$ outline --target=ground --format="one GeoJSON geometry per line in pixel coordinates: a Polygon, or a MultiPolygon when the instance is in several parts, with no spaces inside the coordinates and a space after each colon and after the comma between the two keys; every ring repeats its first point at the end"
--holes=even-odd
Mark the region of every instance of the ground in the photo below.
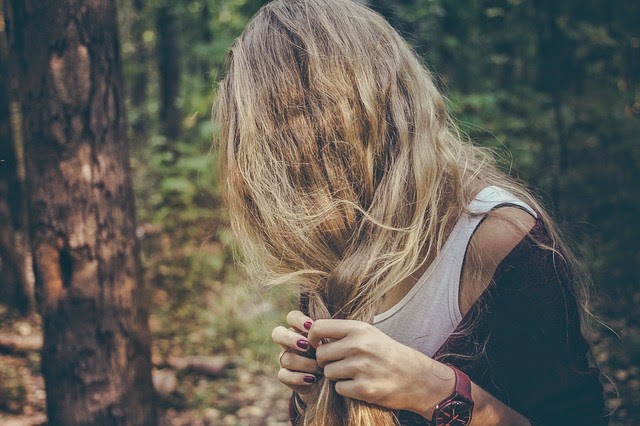
{"type": "MultiPolygon", "coordinates": [[[[252,359],[254,354],[241,350],[235,354],[223,354],[230,359],[228,365],[217,378],[190,372],[171,373],[173,377],[177,377],[177,389],[167,396],[159,397],[158,405],[160,409],[162,426],[197,425],[286,425],[289,393],[277,380],[275,374],[275,365],[260,359],[252,359]]],[[[5,353],[0,356],[0,426],[26,426],[46,424],[44,383],[39,371],[39,357],[37,353],[9,354],[5,353]]],[[[39,322],[36,316],[17,321],[6,314],[0,317],[0,334],[40,333],[39,322]]]]}
{"type": "MultiPolygon", "coordinates": [[[[285,314],[297,301],[294,293],[278,290],[262,293],[250,286],[240,285],[237,274],[223,266],[230,263],[216,242],[190,253],[180,253],[184,262],[180,265],[159,261],[155,263],[146,258],[146,280],[155,284],[150,290],[151,311],[150,324],[154,338],[153,349],[156,379],[166,391],[158,400],[162,426],[187,425],[287,425],[288,391],[276,378],[278,348],[269,339],[271,329],[283,320],[285,314]],[[178,368],[169,361],[195,355],[210,357],[221,366],[206,373],[178,368]],[[205,261],[210,263],[208,267],[193,267],[205,261]],[[190,283],[176,287],[175,282],[190,283]]],[[[595,298],[592,333],[593,354],[603,373],[612,425],[640,425],[640,289],[635,289],[607,295],[602,293],[595,298]]],[[[0,349],[0,424],[4,426],[46,425],[44,384],[39,371],[39,354],[32,351],[18,352],[0,349]]],[[[40,322],[37,314],[22,319],[0,304],[0,335],[39,336],[40,322]]]]}

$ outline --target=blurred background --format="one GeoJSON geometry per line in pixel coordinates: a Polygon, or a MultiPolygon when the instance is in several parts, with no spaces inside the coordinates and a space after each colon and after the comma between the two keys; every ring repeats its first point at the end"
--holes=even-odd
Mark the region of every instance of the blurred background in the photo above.
{"type": "MultiPolygon", "coordinates": [[[[567,233],[591,272],[595,284],[593,332],[594,357],[610,380],[605,384],[612,425],[640,424],[640,168],[640,2],[617,0],[373,0],[366,3],[386,17],[402,33],[434,73],[462,130],[479,144],[492,147],[501,155],[503,168],[531,185],[567,233]]],[[[270,341],[270,331],[298,301],[295,291],[286,289],[260,290],[245,281],[233,263],[230,232],[220,198],[211,143],[210,111],[218,80],[223,77],[226,51],[264,0],[117,0],[117,21],[126,105],[127,127],[137,219],[135,236],[139,243],[151,334],[153,377],[160,423],[176,425],[239,425],[286,424],[288,391],[275,380],[278,350],[270,341]]],[[[21,133],[21,99],[11,72],[11,27],[0,18],[2,59],[0,66],[0,284],[0,424],[45,424],[46,417],[44,381],[40,373],[43,322],[34,301],[35,281],[28,241],[29,206],[23,193],[29,179],[21,133]]],[[[1,0],[6,17],[12,9],[1,0]]]]}

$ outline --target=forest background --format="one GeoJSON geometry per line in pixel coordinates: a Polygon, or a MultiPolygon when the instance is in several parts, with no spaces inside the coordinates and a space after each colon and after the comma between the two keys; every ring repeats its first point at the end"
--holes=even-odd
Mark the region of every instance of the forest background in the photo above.
{"type": "MultiPolygon", "coordinates": [[[[406,37],[436,75],[461,129],[479,144],[494,148],[503,158],[502,166],[531,186],[567,232],[591,272],[595,289],[593,330],[594,356],[611,381],[606,383],[608,408],[613,411],[611,425],[640,423],[640,225],[640,24],[640,3],[621,0],[467,0],[374,0],[367,2],[386,17],[406,37]]],[[[286,289],[256,290],[235,267],[231,253],[232,239],[220,199],[211,136],[218,130],[211,125],[210,112],[218,81],[223,77],[226,51],[264,0],[118,0],[118,18],[138,225],[135,233],[141,247],[155,366],[154,379],[165,424],[285,424],[287,391],[275,379],[277,349],[269,340],[270,331],[296,303],[296,292],[286,289]],[[206,365],[202,368],[180,368],[180,363],[199,361],[206,365]]],[[[37,351],[2,349],[0,340],[0,421],[38,424],[44,412],[44,394],[37,351]]],[[[33,337],[40,333],[40,320],[26,301],[19,301],[9,282],[0,282],[0,330],[3,334],[33,337]]]]}

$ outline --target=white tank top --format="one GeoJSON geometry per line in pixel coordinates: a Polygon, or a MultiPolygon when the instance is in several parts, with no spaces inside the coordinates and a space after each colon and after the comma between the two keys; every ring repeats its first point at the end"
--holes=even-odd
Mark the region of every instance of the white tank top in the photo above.
{"type": "Polygon", "coordinates": [[[373,325],[398,342],[413,348],[432,357],[448,337],[455,329],[462,319],[458,301],[459,287],[463,263],[468,244],[476,228],[488,212],[500,205],[516,205],[525,209],[535,217],[537,216],[532,208],[505,190],[494,186],[489,186],[480,191],[468,207],[469,213],[464,213],[454,227],[443,246],[440,253],[404,298],[388,310],[375,316],[373,320],[373,325]]]}

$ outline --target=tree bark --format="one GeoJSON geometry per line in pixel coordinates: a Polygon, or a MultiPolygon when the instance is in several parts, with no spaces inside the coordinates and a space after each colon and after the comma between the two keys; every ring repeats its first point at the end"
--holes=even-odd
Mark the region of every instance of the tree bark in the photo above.
{"type": "Polygon", "coordinates": [[[128,153],[122,77],[116,19],[115,0],[82,1],[78,0],[9,0],[7,18],[11,49],[15,51],[21,77],[31,241],[35,267],[38,302],[43,321],[44,343],[42,354],[42,367],[47,395],[47,410],[49,425],[147,425],[156,423],[151,377],[150,342],[135,235],[135,221],[128,153]]]}

